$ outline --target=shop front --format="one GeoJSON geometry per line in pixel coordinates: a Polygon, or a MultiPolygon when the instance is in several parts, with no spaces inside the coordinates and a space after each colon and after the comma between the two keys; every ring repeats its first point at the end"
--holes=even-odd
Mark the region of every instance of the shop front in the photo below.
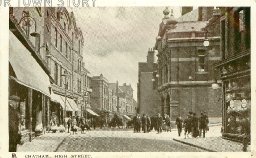
{"type": "Polygon", "coordinates": [[[49,77],[33,57],[29,51],[25,47],[16,37],[12,32],[9,32],[9,39],[11,42],[9,48],[9,95],[15,95],[21,98],[19,109],[20,119],[20,126],[21,132],[25,139],[29,138],[30,140],[35,136],[43,133],[49,123],[49,107],[50,91],[49,87],[50,85],[50,81],[49,77]]]}
{"type": "Polygon", "coordinates": [[[222,62],[218,67],[221,71],[221,78],[223,82],[223,129],[223,138],[232,139],[230,140],[244,142],[245,137],[249,142],[250,138],[250,133],[251,111],[251,92],[250,69],[250,53],[244,53],[239,56],[227,60],[222,62]]]}

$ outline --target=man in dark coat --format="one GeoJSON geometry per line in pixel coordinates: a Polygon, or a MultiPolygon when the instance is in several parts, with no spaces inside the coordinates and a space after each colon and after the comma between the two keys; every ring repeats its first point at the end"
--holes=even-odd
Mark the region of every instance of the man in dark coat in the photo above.
{"type": "Polygon", "coordinates": [[[17,148],[17,144],[21,143],[20,142],[21,136],[19,133],[19,120],[18,109],[20,98],[16,96],[10,96],[9,99],[9,152],[16,152],[17,148]]]}
{"type": "Polygon", "coordinates": [[[178,131],[178,136],[180,136],[182,131],[182,123],[183,121],[180,116],[176,118],[176,123],[178,131]]]}
{"type": "Polygon", "coordinates": [[[199,129],[200,131],[199,135],[201,138],[202,135],[202,131],[203,133],[203,138],[205,138],[205,135],[208,122],[208,117],[203,113],[201,113],[201,115],[199,119],[199,129]]]}
{"type": "Polygon", "coordinates": [[[142,126],[142,130],[145,134],[147,131],[147,118],[145,114],[144,113],[141,119],[142,126]]]}
{"type": "Polygon", "coordinates": [[[157,125],[157,133],[161,133],[162,131],[162,125],[163,119],[161,115],[159,114],[161,113],[158,113],[157,120],[156,119],[157,125]]]}
{"type": "Polygon", "coordinates": [[[192,136],[196,138],[199,134],[198,125],[198,119],[195,112],[194,114],[193,112],[192,121],[192,136]]]}
{"type": "Polygon", "coordinates": [[[187,115],[187,118],[185,119],[183,124],[184,128],[184,132],[185,138],[188,137],[191,131],[191,115],[187,115]]]}

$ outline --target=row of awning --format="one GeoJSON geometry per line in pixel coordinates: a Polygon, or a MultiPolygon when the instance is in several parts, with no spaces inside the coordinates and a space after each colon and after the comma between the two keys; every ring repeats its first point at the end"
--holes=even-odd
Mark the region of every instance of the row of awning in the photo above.
{"type": "MultiPolygon", "coordinates": [[[[51,100],[55,102],[60,104],[65,111],[79,111],[78,105],[77,105],[73,99],[66,97],[66,98],[62,96],[58,95],[54,93],[52,93],[51,96],[51,100]],[[65,98],[66,100],[66,105],[65,102],[65,98]]],[[[90,109],[86,108],[86,111],[92,115],[95,116],[99,116],[99,115],[90,109]]]]}
{"type": "MultiPolygon", "coordinates": [[[[14,80],[20,84],[40,92],[45,95],[51,97],[51,101],[59,103],[65,111],[79,111],[79,109],[77,105],[73,99],[66,97],[66,98],[62,96],[53,93],[50,93],[50,87],[51,85],[49,76],[46,73],[38,63],[27,48],[25,47],[13,33],[13,32],[9,31],[9,60],[10,64],[12,67],[15,74],[16,75],[10,78],[14,80]]],[[[95,116],[100,116],[94,112],[90,109],[86,109],[88,113],[89,113],[95,116]]]]}

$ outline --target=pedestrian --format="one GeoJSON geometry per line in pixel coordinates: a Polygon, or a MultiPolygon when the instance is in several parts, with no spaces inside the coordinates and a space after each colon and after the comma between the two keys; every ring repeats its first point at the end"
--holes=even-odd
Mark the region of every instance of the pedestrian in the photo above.
{"type": "Polygon", "coordinates": [[[151,130],[151,119],[148,115],[147,117],[147,132],[150,132],[151,130]]]}
{"type": "Polygon", "coordinates": [[[12,96],[9,97],[9,152],[16,152],[17,150],[17,144],[21,144],[21,135],[19,129],[19,117],[18,110],[20,98],[17,96],[12,95],[12,96]]]}
{"type": "Polygon", "coordinates": [[[203,138],[205,138],[205,135],[207,127],[208,121],[208,117],[206,115],[205,116],[203,112],[201,112],[201,115],[199,119],[199,135],[201,138],[203,132],[203,138]]]}
{"type": "Polygon", "coordinates": [[[182,125],[183,119],[182,121],[181,116],[180,116],[176,118],[176,124],[178,132],[178,136],[180,136],[182,131],[182,125]]]}
{"type": "Polygon", "coordinates": [[[164,119],[166,127],[165,125],[165,131],[169,132],[170,131],[171,133],[171,122],[170,118],[168,114],[165,114],[165,118],[164,119]]]}
{"type": "Polygon", "coordinates": [[[142,130],[145,134],[147,131],[147,118],[145,114],[143,114],[143,117],[141,119],[142,126],[142,130]]]}
{"type": "Polygon", "coordinates": [[[199,133],[198,124],[199,123],[198,119],[195,112],[194,114],[193,112],[192,121],[192,135],[195,139],[198,135],[199,137],[199,133]]]}
{"type": "Polygon", "coordinates": [[[188,114],[186,119],[185,119],[183,124],[184,128],[184,133],[185,139],[187,136],[188,138],[191,131],[191,116],[192,115],[188,114]]]}
{"type": "Polygon", "coordinates": [[[134,133],[138,132],[137,131],[137,115],[139,114],[137,114],[133,117],[133,121],[134,133]]]}
{"type": "Polygon", "coordinates": [[[72,121],[71,116],[69,116],[67,122],[68,134],[70,129],[71,123],[72,121]]]}
{"type": "Polygon", "coordinates": [[[141,128],[141,119],[139,115],[138,114],[136,120],[137,128],[137,132],[139,132],[140,134],[141,128]]]}
{"type": "Polygon", "coordinates": [[[73,133],[74,135],[77,131],[77,121],[75,116],[73,116],[71,123],[71,130],[73,133]]]}
{"type": "Polygon", "coordinates": [[[81,130],[81,134],[83,134],[85,129],[85,123],[86,125],[85,121],[86,122],[84,117],[81,117],[80,126],[81,130]]]}
{"type": "Polygon", "coordinates": [[[157,132],[158,134],[162,132],[162,127],[163,119],[160,113],[158,113],[157,116],[156,125],[157,123],[157,132]]]}

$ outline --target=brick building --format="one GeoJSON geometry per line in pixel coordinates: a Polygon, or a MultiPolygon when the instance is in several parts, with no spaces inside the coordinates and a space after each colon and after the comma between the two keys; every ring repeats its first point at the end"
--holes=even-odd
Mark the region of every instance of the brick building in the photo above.
{"type": "Polygon", "coordinates": [[[160,112],[160,104],[161,104],[160,100],[160,96],[157,90],[157,85],[158,79],[156,75],[157,69],[157,64],[155,61],[155,53],[153,49],[149,49],[147,57],[147,62],[139,62],[138,66],[138,85],[137,83],[138,88],[137,93],[138,107],[137,112],[141,114],[146,114],[151,116],[156,114],[160,112]]]}
{"type": "Polygon", "coordinates": [[[210,20],[217,18],[220,15],[213,14],[214,8],[212,7],[199,7],[199,8],[183,15],[178,19],[174,19],[172,12],[169,17],[170,12],[167,7],[163,12],[165,16],[159,26],[159,30],[155,48],[158,52],[158,72],[159,76],[158,83],[158,90],[161,96],[161,102],[160,106],[162,115],[167,114],[170,116],[173,121],[179,115],[185,118],[189,111],[195,112],[198,116],[201,111],[206,111],[210,117],[221,117],[221,93],[220,89],[214,91],[211,87],[217,75],[214,70],[213,64],[221,59],[220,48],[220,41],[219,28],[217,23],[211,26],[214,30],[207,29],[208,33],[206,31],[210,20]],[[207,38],[211,44],[207,47],[202,44],[207,38]],[[209,35],[206,37],[206,32],[209,35]]]}
{"type": "Polygon", "coordinates": [[[221,32],[221,61],[216,64],[216,68],[221,75],[223,96],[222,99],[222,119],[224,129],[223,132],[223,137],[226,138],[242,141],[243,140],[241,136],[245,134],[250,137],[251,104],[251,84],[250,77],[251,69],[250,65],[251,47],[251,38],[250,31],[251,33],[250,22],[251,13],[250,7],[230,7],[226,8],[222,7],[224,8],[220,8],[221,16],[219,20],[220,24],[221,32]]]}

